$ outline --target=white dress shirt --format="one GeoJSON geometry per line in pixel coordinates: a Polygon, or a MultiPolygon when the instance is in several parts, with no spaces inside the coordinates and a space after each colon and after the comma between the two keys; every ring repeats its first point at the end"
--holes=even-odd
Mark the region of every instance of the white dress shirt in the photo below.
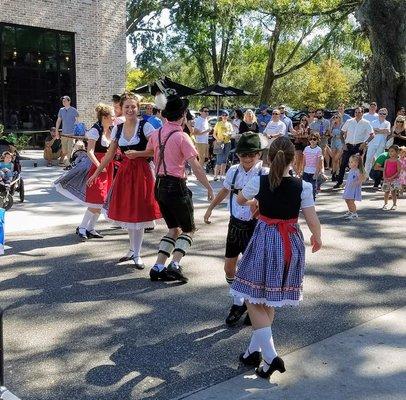
{"type": "Polygon", "coordinates": [[[346,133],[345,138],[345,143],[348,144],[354,145],[366,142],[370,135],[374,133],[370,123],[366,120],[362,118],[358,121],[354,118],[353,118],[346,121],[342,127],[342,131],[346,133]]]}

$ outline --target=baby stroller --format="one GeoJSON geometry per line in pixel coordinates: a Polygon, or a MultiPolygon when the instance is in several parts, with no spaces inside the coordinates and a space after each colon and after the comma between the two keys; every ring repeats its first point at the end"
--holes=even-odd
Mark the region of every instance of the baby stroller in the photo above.
{"type": "Polygon", "coordinates": [[[0,155],[5,151],[9,151],[14,154],[12,162],[13,164],[13,175],[10,183],[6,183],[0,179],[0,208],[7,210],[11,208],[14,202],[13,197],[16,192],[19,193],[20,202],[24,202],[25,196],[24,186],[24,182],[21,176],[21,168],[20,157],[17,151],[13,151],[15,150],[9,146],[3,146],[3,144],[0,148],[0,155]]]}

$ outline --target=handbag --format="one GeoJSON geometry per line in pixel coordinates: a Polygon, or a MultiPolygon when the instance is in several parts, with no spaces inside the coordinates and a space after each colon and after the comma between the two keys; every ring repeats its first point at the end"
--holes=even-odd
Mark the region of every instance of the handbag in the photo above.
{"type": "Polygon", "coordinates": [[[224,143],[219,141],[214,141],[213,146],[213,154],[217,155],[218,154],[222,153],[222,152],[224,148],[224,143]]]}

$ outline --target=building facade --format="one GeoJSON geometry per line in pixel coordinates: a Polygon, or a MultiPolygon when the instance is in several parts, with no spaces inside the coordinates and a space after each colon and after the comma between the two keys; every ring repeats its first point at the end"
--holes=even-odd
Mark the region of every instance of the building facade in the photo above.
{"type": "Polygon", "coordinates": [[[61,106],[60,97],[66,95],[71,97],[73,106],[78,109],[81,121],[89,125],[94,121],[94,106],[100,101],[110,103],[112,94],[123,92],[125,84],[126,60],[126,1],[120,0],[0,0],[0,7],[0,93],[0,122],[9,131],[24,131],[46,130],[55,123],[57,112],[61,106]]]}

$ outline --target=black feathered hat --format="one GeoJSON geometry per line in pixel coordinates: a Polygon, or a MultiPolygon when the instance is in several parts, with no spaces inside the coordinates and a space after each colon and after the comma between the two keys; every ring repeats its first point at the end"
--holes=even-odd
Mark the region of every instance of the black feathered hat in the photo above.
{"type": "Polygon", "coordinates": [[[189,100],[178,97],[180,96],[169,95],[166,100],[166,104],[162,111],[162,116],[166,118],[170,121],[175,121],[181,118],[186,111],[189,105],[189,100]]]}

